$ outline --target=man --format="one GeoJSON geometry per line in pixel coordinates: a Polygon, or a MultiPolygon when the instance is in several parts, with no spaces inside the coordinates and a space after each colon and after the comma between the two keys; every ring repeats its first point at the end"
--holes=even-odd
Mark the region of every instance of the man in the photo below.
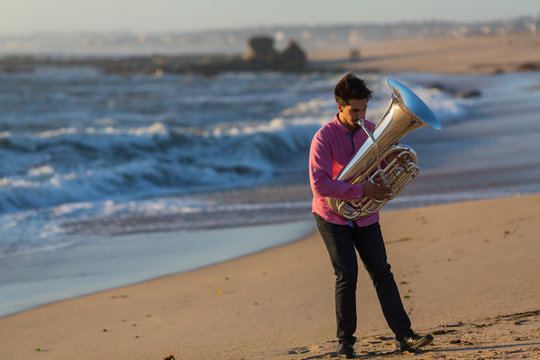
{"type": "MultiPolygon", "coordinates": [[[[366,196],[380,200],[389,198],[392,194],[392,188],[383,182],[352,184],[335,180],[356,152],[369,137],[357,122],[365,118],[368,101],[371,97],[371,92],[366,86],[364,81],[349,73],[338,82],[334,91],[338,112],[332,121],[323,126],[315,135],[311,144],[309,161],[310,183],[314,198],[312,208],[319,231],[327,248],[336,277],[335,288],[335,306],[337,325],[338,355],[348,358],[355,358],[353,347],[357,322],[356,305],[356,286],[358,269],[356,250],[360,257],[373,282],[385,318],[400,345],[402,350],[415,350],[430,343],[433,339],[432,335],[418,336],[412,331],[410,320],[403,307],[399,292],[387,261],[385,248],[379,224],[379,212],[353,221],[349,221],[330,209],[325,201],[326,197],[349,200],[366,196]]],[[[372,123],[365,120],[365,125],[371,133],[376,126],[372,123]]]]}

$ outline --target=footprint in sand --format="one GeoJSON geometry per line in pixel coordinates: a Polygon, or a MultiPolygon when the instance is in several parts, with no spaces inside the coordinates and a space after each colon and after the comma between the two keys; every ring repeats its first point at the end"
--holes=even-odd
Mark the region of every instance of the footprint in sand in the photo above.
{"type": "Polygon", "coordinates": [[[288,353],[289,354],[302,354],[310,352],[310,350],[306,347],[295,347],[297,348],[290,349],[288,353]]]}
{"type": "Polygon", "coordinates": [[[320,350],[324,348],[324,346],[320,345],[315,345],[311,346],[306,346],[296,347],[289,350],[288,354],[292,355],[297,354],[304,354],[320,350]]]}

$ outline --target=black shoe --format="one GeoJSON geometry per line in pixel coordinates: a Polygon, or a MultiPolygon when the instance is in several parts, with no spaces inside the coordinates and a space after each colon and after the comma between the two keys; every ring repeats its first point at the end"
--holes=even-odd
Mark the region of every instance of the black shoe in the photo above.
{"type": "Polygon", "coordinates": [[[342,358],[351,359],[355,358],[356,356],[352,344],[344,343],[340,343],[338,349],[337,355],[342,358]]]}
{"type": "Polygon", "coordinates": [[[413,351],[413,352],[417,350],[421,347],[425,346],[429,344],[433,341],[433,336],[429,334],[424,336],[420,336],[411,331],[400,341],[401,351],[413,351]]]}

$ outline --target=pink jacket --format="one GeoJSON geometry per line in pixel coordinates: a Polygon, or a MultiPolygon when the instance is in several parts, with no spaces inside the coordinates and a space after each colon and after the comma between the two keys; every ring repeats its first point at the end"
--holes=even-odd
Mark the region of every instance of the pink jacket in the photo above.
{"type": "MultiPolygon", "coordinates": [[[[363,197],[363,184],[351,184],[336,180],[342,170],[348,163],[355,153],[368,138],[363,130],[359,129],[353,133],[344,126],[336,115],[333,120],[322,127],[315,135],[311,144],[309,159],[309,167],[310,183],[313,195],[312,213],[317,214],[330,223],[342,225],[346,225],[350,222],[333,211],[327,206],[325,198],[330,197],[347,200],[363,197]]],[[[361,227],[371,225],[379,220],[379,212],[357,220],[356,224],[361,227]]],[[[365,120],[365,124],[369,131],[373,131],[376,125],[365,120]]]]}

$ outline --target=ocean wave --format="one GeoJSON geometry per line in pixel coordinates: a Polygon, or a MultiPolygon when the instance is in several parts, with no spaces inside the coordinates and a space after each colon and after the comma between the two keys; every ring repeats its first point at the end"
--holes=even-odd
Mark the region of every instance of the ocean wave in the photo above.
{"type": "Polygon", "coordinates": [[[124,129],[111,127],[78,129],[66,128],[36,133],[32,137],[4,133],[0,144],[0,152],[7,158],[11,158],[10,165],[0,166],[0,211],[4,212],[94,199],[150,196],[162,193],[182,193],[250,184],[271,177],[274,168],[294,154],[305,154],[314,133],[321,124],[319,120],[312,118],[301,118],[290,120],[283,118],[276,118],[267,123],[234,123],[200,129],[175,127],[169,127],[161,122],[145,127],[124,129]]]}
{"type": "MultiPolygon", "coordinates": [[[[279,201],[274,204],[230,204],[189,198],[194,194],[201,195],[221,190],[252,188],[257,185],[288,184],[305,180],[309,148],[314,133],[336,114],[336,104],[331,92],[340,75],[332,73],[292,74],[266,73],[225,73],[213,78],[166,75],[160,78],[110,76],[93,72],[83,73],[50,69],[31,76],[7,76],[0,86],[0,100],[7,105],[0,127],[0,227],[0,253],[67,243],[79,234],[114,233],[134,231],[151,231],[209,226],[208,218],[217,227],[295,218],[300,213],[309,215],[309,204],[304,201],[279,201]]],[[[411,82],[409,86],[422,97],[444,123],[463,116],[470,104],[441,91],[417,85],[411,82]]],[[[390,94],[385,77],[370,74],[368,84],[375,92],[368,108],[368,119],[377,122],[390,104],[390,94]]]]}
{"type": "MultiPolygon", "coordinates": [[[[164,194],[177,194],[252,185],[269,179],[292,158],[306,158],[312,137],[321,125],[331,119],[335,111],[332,99],[317,96],[297,103],[281,111],[281,115],[268,121],[254,121],[248,120],[196,126],[179,126],[175,123],[155,122],[147,126],[123,127],[111,121],[103,122],[103,126],[75,127],[64,127],[42,131],[23,132],[7,131],[0,133],[0,154],[8,161],[0,165],[0,213],[91,200],[139,198],[164,194]]],[[[416,92],[428,103],[443,121],[464,115],[461,99],[456,99],[435,89],[417,88],[416,92]]],[[[389,97],[380,93],[371,104],[372,117],[382,116],[389,103],[389,97]]]]}

